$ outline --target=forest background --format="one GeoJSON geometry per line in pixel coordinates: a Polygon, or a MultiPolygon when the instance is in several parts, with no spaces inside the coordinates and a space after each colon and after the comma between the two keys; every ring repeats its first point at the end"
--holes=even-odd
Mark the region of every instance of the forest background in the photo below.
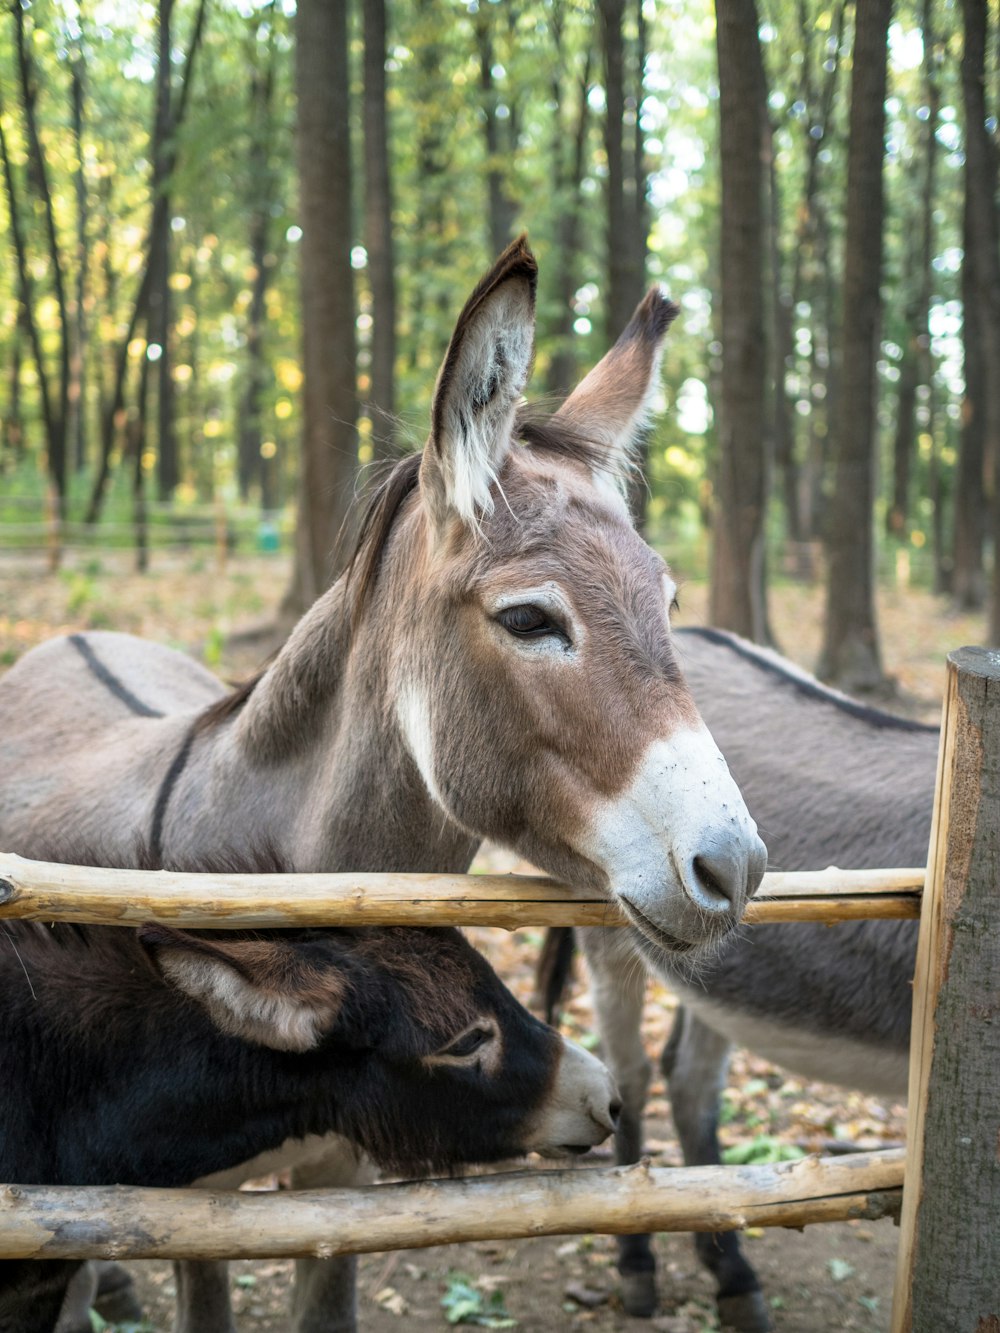
{"type": "Polygon", "coordinates": [[[650,538],[685,575],[709,572],[712,621],[769,642],[768,584],[794,578],[826,589],[820,674],[858,691],[884,685],[873,589],[878,577],[925,586],[964,610],[986,609],[990,642],[1000,642],[1000,588],[990,573],[1000,514],[1000,242],[997,201],[1000,14],[990,0],[720,0],[715,9],[696,0],[397,0],[265,0],[6,0],[0,18],[0,233],[0,547],[46,546],[53,569],[65,547],[133,545],[141,569],[159,546],[199,541],[296,549],[286,613],[303,608],[332,577],[336,532],[381,463],[423,443],[434,377],[461,301],[493,257],[524,228],[540,261],[535,393],[558,397],[608,348],[650,281],[662,282],[682,308],[665,354],[662,397],[631,501],[650,538]]]}

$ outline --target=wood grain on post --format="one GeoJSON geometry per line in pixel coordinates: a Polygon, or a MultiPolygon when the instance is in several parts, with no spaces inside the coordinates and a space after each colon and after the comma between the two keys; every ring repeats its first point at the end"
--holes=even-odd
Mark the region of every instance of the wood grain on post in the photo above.
{"type": "Polygon", "coordinates": [[[905,1154],[903,1149],[744,1167],[651,1168],[645,1162],[632,1167],[521,1172],[448,1181],[426,1181],[353,1190],[300,1191],[263,1194],[115,1187],[0,1186],[0,1256],[23,1259],[92,1258],[261,1258],[334,1255],[540,1235],[650,1231],[718,1231],[765,1225],[799,1227],[812,1222],[884,1217],[897,1213],[905,1154]]]}
{"type": "Polygon", "coordinates": [[[901,1237],[893,1311],[892,1333],[981,1333],[1000,1328],[1000,978],[1000,653],[967,647],[950,655],[937,789],[916,968],[910,1066],[908,1151],[901,1237]]]}
{"type": "MultiPolygon", "coordinates": [[[[621,926],[628,923],[619,909],[596,893],[575,890],[545,877],[528,875],[359,874],[219,875],[109,869],[32,861],[0,853],[0,918],[135,926],[152,920],[192,928],[257,928],[332,925],[486,925],[511,929],[554,925],[621,926]]],[[[845,920],[918,916],[924,870],[829,870],[766,875],[758,896],[749,905],[745,918],[749,922],[845,920]]]]}

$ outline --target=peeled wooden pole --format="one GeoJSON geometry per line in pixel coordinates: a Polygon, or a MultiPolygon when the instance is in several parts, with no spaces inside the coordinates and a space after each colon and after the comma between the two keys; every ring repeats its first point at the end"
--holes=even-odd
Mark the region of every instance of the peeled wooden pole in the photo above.
{"type": "Polygon", "coordinates": [[[334,1255],[540,1235],[648,1231],[721,1231],[751,1226],[802,1226],[810,1222],[893,1216],[898,1209],[904,1151],[890,1151],[744,1167],[651,1168],[645,1162],[631,1167],[553,1171],[529,1171],[448,1181],[428,1181],[359,1189],[262,1194],[113,1187],[0,1186],[0,1256],[21,1259],[262,1258],[334,1255]]]}
{"type": "Polygon", "coordinates": [[[952,1329],[980,1333],[1000,1332],[1000,1068],[1000,652],[967,647],[949,655],[938,782],[916,968],[910,1062],[908,1151],[892,1333],[937,1333],[952,1329]]]}
{"type": "MultiPolygon", "coordinates": [[[[255,928],[330,925],[490,925],[511,929],[552,925],[617,926],[628,924],[620,910],[596,893],[577,891],[539,875],[359,874],[227,875],[118,870],[32,861],[0,853],[0,919],[60,920],[81,923],[135,925],[154,920],[191,928],[255,928]]],[[[923,869],[847,871],[831,868],[823,871],[768,875],[744,917],[748,922],[918,917],[923,869]]]]}

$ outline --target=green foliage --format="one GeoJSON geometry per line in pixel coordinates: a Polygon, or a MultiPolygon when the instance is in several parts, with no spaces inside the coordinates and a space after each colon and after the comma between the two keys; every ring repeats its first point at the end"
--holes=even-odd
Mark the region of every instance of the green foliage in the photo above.
{"type": "Polygon", "coordinates": [[[447,1323],[454,1325],[464,1324],[485,1328],[496,1329],[515,1328],[518,1321],[510,1315],[506,1309],[502,1290],[496,1289],[484,1294],[466,1274],[454,1273],[449,1276],[448,1287],[441,1301],[447,1323]]]}
{"type": "MultiPolygon", "coordinates": [[[[424,437],[431,390],[459,303],[490,259],[489,192],[492,181],[507,203],[511,230],[526,228],[541,262],[535,383],[542,385],[555,357],[568,352],[581,372],[605,349],[608,284],[602,58],[593,8],[579,0],[545,0],[512,8],[489,0],[408,0],[389,8],[387,79],[398,287],[397,407],[402,438],[417,447],[424,437]],[[580,246],[572,274],[572,330],[566,334],[560,280],[565,218],[580,202],[580,246]],[[574,141],[582,103],[587,105],[579,180],[572,179],[574,141]]],[[[278,478],[273,504],[288,507],[293,500],[301,408],[292,4],[250,0],[242,5],[209,5],[171,176],[171,353],[182,480],[171,502],[198,541],[210,541],[211,516],[194,518],[197,506],[219,498],[235,510],[238,448],[249,381],[254,219],[264,219],[266,291],[258,435],[278,478]]],[[[71,0],[36,0],[22,12],[38,90],[35,101],[71,318],[82,277],[85,345],[82,457],[70,477],[69,518],[79,522],[94,481],[103,409],[142,273],[152,206],[151,169],[157,39],[155,7],[80,7],[71,0]],[[82,75],[83,117],[79,146],[72,126],[73,69],[82,75]]],[[[690,0],[646,0],[644,97],[626,113],[648,182],[650,279],[662,281],[683,308],[665,351],[663,402],[650,448],[650,528],[656,540],[703,565],[716,455],[716,389],[721,361],[717,78],[713,11],[690,0]]],[[[794,457],[822,509],[835,377],[853,9],[827,0],[768,0],[759,7],[780,208],[769,286],[791,307],[793,349],[779,372],[791,412],[794,457]]],[[[937,466],[944,501],[951,491],[962,392],[960,278],[962,156],[957,8],[936,6],[936,75],[941,93],[932,288],[933,384],[918,400],[913,509],[905,538],[915,558],[932,540],[931,471],[937,466]]],[[[909,339],[927,111],[920,28],[922,7],[909,0],[897,9],[892,31],[885,173],[888,203],[880,378],[884,478],[888,480],[897,388],[909,339]]],[[[16,525],[44,523],[45,447],[38,373],[20,320],[16,268],[9,245],[0,269],[0,545],[17,545],[16,525]]],[[[9,10],[0,17],[1,114],[27,243],[45,366],[55,375],[60,344],[55,269],[48,250],[18,85],[14,20],[9,10]]],[[[355,12],[351,40],[354,122],[359,389],[366,392],[372,298],[363,244],[362,28],[355,12]]],[[[132,545],[133,469],[118,434],[100,542],[132,545]]],[[[199,0],[176,0],[172,93],[179,98],[199,0]]],[[[147,350],[141,328],[129,348],[125,417],[135,418],[138,374],[147,350]]],[[[269,547],[287,537],[288,519],[257,530],[249,506],[237,540],[269,547]]],[[[174,518],[150,509],[151,546],[176,538],[174,518]]],[[[159,443],[153,418],[143,447],[142,472],[151,482],[159,443]]],[[[9,200],[0,191],[0,234],[10,241],[9,200]]],[[[631,51],[639,42],[634,9],[624,35],[631,51]]]]}
{"type": "Polygon", "coordinates": [[[806,1155],[803,1150],[794,1145],[784,1143],[773,1135],[760,1134],[751,1139],[724,1149],[722,1153],[722,1161],[728,1165],[757,1165],[774,1164],[779,1162],[800,1160],[806,1155]]]}

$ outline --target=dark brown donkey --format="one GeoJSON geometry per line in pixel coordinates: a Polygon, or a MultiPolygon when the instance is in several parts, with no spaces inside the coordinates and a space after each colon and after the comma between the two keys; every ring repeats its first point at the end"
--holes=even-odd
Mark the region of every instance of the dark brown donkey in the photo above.
{"type": "MultiPolygon", "coordinates": [[[[766,853],[721,755],[703,724],[677,664],[668,620],[675,589],[663,561],[636,535],[623,498],[632,438],[643,423],[673,305],[650,291],[616,345],[547,422],[535,421],[518,405],[532,358],[536,265],[522,240],[509,248],[472,294],[458,321],[435,387],[430,437],[423,452],[398,464],[369,511],[351,569],[304,617],[271,667],[230,697],[212,675],[180,653],[122,635],[95,632],[58,639],[28,654],[0,682],[0,848],[30,856],[43,854],[55,830],[78,843],[109,843],[124,856],[141,835],[178,866],[194,866],[209,853],[265,840],[297,871],[465,871],[481,838],[494,838],[559,878],[602,892],[623,908],[640,937],[670,951],[694,953],[715,947],[737,923],[764,870],[766,853]]],[[[311,1331],[351,1327],[313,1313],[341,1301],[328,1268],[297,1327],[311,1331]]]]}
{"type": "MultiPolygon", "coordinates": [[[[387,1169],[408,1174],[445,1171],[463,1162],[490,1162],[522,1154],[584,1151],[611,1133],[617,1109],[611,1077],[598,1061],[531,1017],[458,931],[443,929],[360,929],[192,934],[157,925],[140,928],[46,926],[12,921],[0,927],[0,1180],[19,1183],[187,1185],[279,1148],[289,1139],[314,1146],[335,1131],[387,1169]]],[[[52,1333],[67,1284],[81,1264],[0,1262],[0,1333],[52,1333]]],[[[89,1329],[86,1298],[75,1328],[89,1329]]]]}

